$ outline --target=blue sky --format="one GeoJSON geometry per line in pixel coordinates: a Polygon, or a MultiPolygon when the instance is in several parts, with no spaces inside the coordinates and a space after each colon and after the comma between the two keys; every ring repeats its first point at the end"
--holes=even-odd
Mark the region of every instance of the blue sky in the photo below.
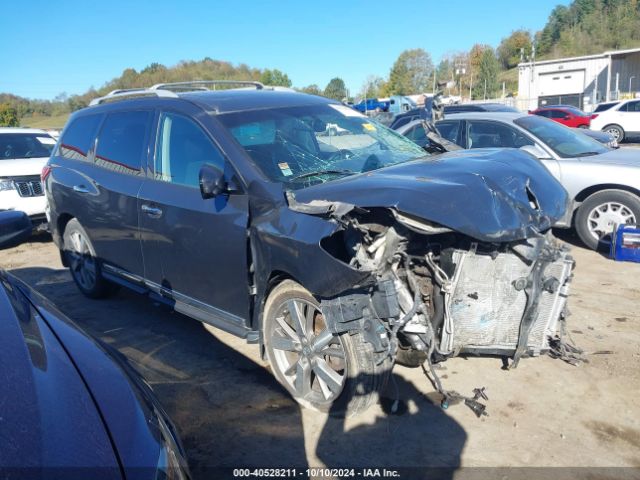
{"type": "Polygon", "coordinates": [[[157,0],[152,2],[116,0],[97,2],[85,0],[33,0],[4,1],[0,12],[0,32],[4,33],[0,53],[0,91],[33,98],[52,98],[60,92],[82,93],[92,86],[99,87],[129,67],[140,70],[154,61],[171,66],[181,60],[197,60],[207,57],[262,68],[277,68],[287,73],[296,87],[316,83],[323,88],[332,77],[341,76],[352,91],[358,91],[369,74],[385,77],[398,55],[407,48],[423,48],[431,54],[436,64],[446,52],[469,49],[476,42],[497,46],[501,39],[517,28],[537,30],[543,27],[553,7],[559,3],[568,4],[570,0],[539,0],[531,2],[508,0],[457,0],[350,1],[346,0],[296,1],[285,0],[275,1],[157,0]]]}

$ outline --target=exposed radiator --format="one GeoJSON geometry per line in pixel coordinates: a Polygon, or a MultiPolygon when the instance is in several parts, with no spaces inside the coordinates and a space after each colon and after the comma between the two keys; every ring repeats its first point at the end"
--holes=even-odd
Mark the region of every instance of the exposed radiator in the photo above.
{"type": "MultiPolygon", "coordinates": [[[[510,253],[501,253],[494,259],[488,255],[477,254],[469,251],[457,250],[453,252],[452,260],[458,271],[453,279],[452,292],[448,304],[453,328],[443,328],[441,350],[455,352],[470,350],[490,353],[511,352],[517,347],[520,326],[527,300],[525,291],[516,289],[514,285],[515,281],[528,276],[532,268],[515,255],[510,253]]],[[[528,349],[535,355],[548,348],[548,338],[556,333],[557,323],[566,301],[573,262],[564,252],[557,261],[547,266],[544,276],[558,279],[560,287],[553,293],[543,291],[540,298],[538,315],[528,338],[528,349]]]]}

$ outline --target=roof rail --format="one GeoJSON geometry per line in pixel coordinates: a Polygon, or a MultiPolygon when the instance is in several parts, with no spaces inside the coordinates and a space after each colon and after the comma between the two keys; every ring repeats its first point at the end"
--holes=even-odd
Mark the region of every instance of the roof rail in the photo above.
{"type": "Polygon", "coordinates": [[[151,96],[165,97],[172,98],[176,98],[177,96],[174,92],[166,90],[158,89],[136,88],[130,89],[119,89],[111,91],[107,95],[92,100],[89,105],[92,106],[100,104],[110,100],[116,100],[130,97],[151,96]]]}
{"type": "Polygon", "coordinates": [[[179,90],[183,91],[204,90],[210,90],[209,86],[213,86],[213,91],[217,85],[225,85],[223,86],[233,85],[253,86],[258,90],[266,88],[261,82],[255,81],[229,80],[198,80],[196,81],[177,82],[169,83],[160,83],[152,86],[149,90],[179,90]]]}

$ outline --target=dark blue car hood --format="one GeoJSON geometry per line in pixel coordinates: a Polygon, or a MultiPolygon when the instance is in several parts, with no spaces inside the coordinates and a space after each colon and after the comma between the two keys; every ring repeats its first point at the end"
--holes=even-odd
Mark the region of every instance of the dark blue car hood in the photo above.
{"type": "Polygon", "coordinates": [[[295,192],[295,202],[306,203],[316,200],[351,204],[361,208],[387,207],[449,228],[481,241],[494,242],[513,241],[528,238],[548,229],[564,216],[569,201],[566,191],[541,162],[525,152],[513,149],[487,149],[483,150],[462,150],[393,166],[312,186],[295,192]]]}
{"type": "Polygon", "coordinates": [[[60,477],[90,467],[103,473],[101,478],[121,478],[120,467],[108,434],[90,393],[65,350],[47,324],[13,282],[0,271],[0,391],[0,469],[12,478],[37,478],[60,477]]]}

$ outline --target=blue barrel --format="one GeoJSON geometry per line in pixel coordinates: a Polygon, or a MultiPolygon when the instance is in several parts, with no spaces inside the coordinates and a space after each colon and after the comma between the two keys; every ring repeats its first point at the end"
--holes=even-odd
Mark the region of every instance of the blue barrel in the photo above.
{"type": "Polygon", "coordinates": [[[613,236],[613,239],[611,243],[611,250],[610,254],[613,259],[617,261],[628,261],[640,263],[640,228],[636,225],[618,225],[613,236]]]}

